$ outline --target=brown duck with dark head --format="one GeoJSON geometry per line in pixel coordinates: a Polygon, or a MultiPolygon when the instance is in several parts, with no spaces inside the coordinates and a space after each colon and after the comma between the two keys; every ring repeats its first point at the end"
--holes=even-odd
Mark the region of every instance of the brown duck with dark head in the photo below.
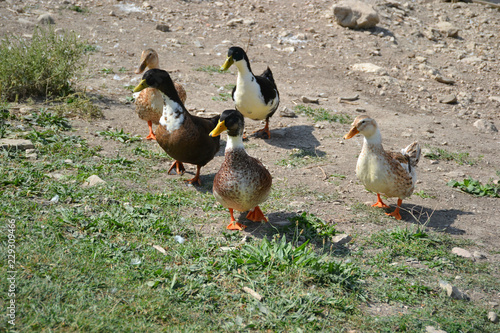
{"type": "Polygon", "coordinates": [[[159,69],[150,69],[144,75],[140,83],[133,91],[138,92],[148,87],[152,87],[160,91],[164,101],[163,112],[156,133],[156,140],[166,153],[176,160],[171,166],[168,172],[175,168],[178,174],[184,171],[183,163],[189,163],[197,166],[197,171],[195,177],[187,181],[192,184],[197,183],[201,185],[200,176],[200,168],[211,161],[220,148],[220,141],[219,137],[210,137],[209,133],[215,128],[220,116],[209,118],[198,117],[190,114],[184,106],[167,71],[159,69]]]}

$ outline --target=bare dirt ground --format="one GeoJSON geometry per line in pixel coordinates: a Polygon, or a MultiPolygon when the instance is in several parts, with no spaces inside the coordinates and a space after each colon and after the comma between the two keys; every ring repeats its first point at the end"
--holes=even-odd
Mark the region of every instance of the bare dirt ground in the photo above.
{"type": "MultiPolygon", "coordinates": [[[[416,192],[424,192],[433,198],[424,198],[414,195],[403,202],[403,220],[397,221],[385,217],[372,220],[362,217],[367,213],[352,208],[355,203],[375,202],[375,195],[367,192],[355,177],[356,160],[362,144],[361,136],[345,142],[341,138],[350,129],[348,124],[315,122],[303,115],[292,118],[281,117],[278,111],[271,120],[271,140],[253,137],[247,142],[249,154],[260,158],[272,172],[275,188],[282,189],[284,194],[303,192],[301,200],[292,200],[283,195],[283,212],[266,212],[271,222],[280,222],[289,212],[306,211],[338,224],[340,230],[356,235],[399,225],[425,224],[430,228],[473,240],[478,248],[490,252],[489,261],[499,258],[500,208],[498,198],[474,197],[445,185],[451,178],[461,180],[469,176],[486,183],[491,179],[498,181],[500,168],[500,137],[498,133],[478,129],[472,124],[481,118],[500,126],[500,14],[498,9],[475,3],[449,3],[417,0],[412,2],[385,0],[371,2],[382,19],[376,28],[368,30],[352,30],[338,26],[331,17],[332,1],[159,1],[38,1],[0,1],[1,35],[14,34],[30,36],[34,27],[18,20],[23,19],[34,22],[41,13],[49,12],[55,20],[55,28],[75,32],[98,50],[90,54],[87,76],[77,85],[91,94],[104,97],[98,102],[106,118],[91,123],[76,119],[73,123],[78,135],[86,137],[92,145],[103,145],[103,154],[116,155],[117,145],[96,135],[97,131],[112,128],[143,136],[147,135],[147,125],[134,114],[134,106],[125,99],[132,94],[124,86],[138,84],[140,76],[134,74],[142,49],[153,48],[159,53],[161,67],[169,71],[175,80],[183,84],[188,94],[186,105],[191,112],[218,113],[233,106],[232,101],[217,100],[226,85],[236,82],[235,68],[224,74],[196,69],[222,65],[229,46],[238,45],[246,49],[254,71],[258,74],[270,65],[281,94],[280,110],[302,104],[301,96],[319,100],[319,104],[305,104],[313,108],[323,108],[355,117],[360,114],[367,114],[376,119],[380,127],[386,150],[397,150],[416,140],[424,147],[442,148],[450,152],[465,152],[478,161],[474,166],[460,165],[454,161],[422,159],[418,167],[418,181],[416,192]],[[316,152],[321,158],[305,166],[289,167],[276,164],[298,149],[316,152]],[[386,75],[354,71],[352,66],[359,63],[373,63],[385,69],[386,75]],[[458,28],[458,37],[449,37],[433,29],[440,21],[447,21],[458,28]],[[443,104],[439,100],[450,93],[458,98],[455,104],[443,104]],[[349,103],[340,102],[338,97],[351,97],[359,94],[359,99],[349,103]],[[165,32],[156,29],[158,24],[165,24],[170,28],[165,32]],[[454,84],[439,82],[436,76],[452,80],[454,84]],[[113,69],[114,74],[105,74],[102,69],[113,69]],[[75,11],[73,6],[80,6],[84,12],[75,11]]],[[[202,180],[207,190],[224,157],[222,152],[202,170],[202,180]]],[[[261,123],[247,119],[246,128],[249,133],[262,127],[261,123]]],[[[196,167],[188,166],[186,177],[192,177],[196,167]]],[[[162,185],[162,179],[152,179],[151,184],[162,185]]],[[[156,142],[150,142],[151,149],[158,149],[156,142]]],[[[387,199],[394,208],[396,199],[387,199]]],[[[245,231],[252,232],[256,228],[251,226],[245,231]]]]}

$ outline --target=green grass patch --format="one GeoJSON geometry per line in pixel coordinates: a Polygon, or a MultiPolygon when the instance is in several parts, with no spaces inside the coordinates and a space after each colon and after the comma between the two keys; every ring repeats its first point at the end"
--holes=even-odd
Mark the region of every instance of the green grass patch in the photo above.
{"type": "Polygon", "coordinates": [[[73,89],[74,77],[80,74],[85,65],[84,59],[85,49],[85,43],[79,40],[74,33],[57,34],[52,29],[46,30],[36,28],[30,40],[14,36],[7,36],[0,42],[0,56],[2,60],[0,64],[0,80],[1,94],[0,99],[11,101],[33,97],[55,97],[68,95],[73,89]]]}
{"type": "Polygon", "coordinates": [[[125,143],[129,143],[137,141],[142,141],[142,138],[139,136],[133,136],[129,133],[125,133],[123,129],[117,130],[119,129],[115,129],[114,131],[110,130],[106,131],[101,131],[97,132],[97,134],[104,137],[108,139],[112,139],[119,142],[125,143]]]}
{"type": "Polygon", "coordinates": [[[305,166],[309,164],[322,161],[325,157],[324,153],[319,154],[315,151],[304,149],[296,149],[294,148],[287,159],[278,160],[275,164],[280,166],[289,167],[298,167],[305,166]]]}
{"type": "Polygon", "coordinates": [[[420,197],[424,199],[428,199],[429,198],[433,199],[437,197],[436,196],[426,193],[424,190],[420,190],[420,191],[415,192],[412,194],[420,197]]]}
{"type": "Polygon", "coordinates": [[[227,93],[224,92],[220,93],[219,92],[218,96],[214,96],[213,95],[212,100],[217,101],[226,101],[231,99],[232,98],[231,93],[227,93]]]}
{"type": "Polygon", "coordinates": [[[475,196],[486,197],[500,197],[500,185],[491,183],[484,185],[479,181],[469,178],[462,181],[451,180],[447,184],[449,187],[457,188],[466,193],[471,194],[475,196]]]}
{"type": "Polygon", "coordinates": [[[350,116],[346,114],[338,113],[334,111],[322,108],[316,108],[316,109],[302,105],[296,105],[294,108],[295,112],[305,115],[311,119],[315,122],[322,121],[335,122],[343,124],[350,124],[352,120],[350,116]]]}
{"type": "Polygon", "coordinates": [[[225,73],[225,71],[221,71],[219,66],[209,65],[205,65],[207,66],[202,66],[194,68],[193,70],[196,71],[210,73],[210,74],[217,73],[225,73]]]}
{"type": "Polygon", "coordinates": [[[482,156],[476,158],[472,158],[468,152],[450,152],[442,148],[430,147],[431,152],[424,155],[427,158],[434,160],[439,160],[454,161],[460,165],[470,165],[472,166],[478,163],[482,158],[482,156]]]}

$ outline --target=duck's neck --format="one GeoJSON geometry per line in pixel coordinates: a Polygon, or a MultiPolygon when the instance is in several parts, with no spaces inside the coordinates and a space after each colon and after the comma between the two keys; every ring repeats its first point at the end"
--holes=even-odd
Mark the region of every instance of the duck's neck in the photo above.
{"type": "Polygon", "coordinates": [[[242,61],[235,62],[235,64],[238,70],[238,81],[243,80],[241,81],[246,81],[254,79],[254,76],[251,70],[250,65],[247,61],[244,60],[240,60],[242,61]]]}
{"type": "Polygon", "coordinates": [[[364,136],[364,140],[363,149],[372,149],[370,150],[377,149],[383,149],[382,144],[382,137],[380,132],[377,127],[375,132],[370,136],[364,136]]]}
{"type": "Polygon", "coordinates": [[[244,150],[243,140],[241,135],[237,136],[229,136],[228,134],[227,141],[227,142],[225,150],[226,153],[231,151],[238,150],[244,150]]]}
{"type": "Polygon", "coordinates": [[[171,132],[176,130],[180,128],[184,122],[185,118],[184,109],[182,105],[172,100],[162,93],[163,99],[164,101],[163,114],[160,120],[160,124],[166,127],[167,131],[171,132]]]}

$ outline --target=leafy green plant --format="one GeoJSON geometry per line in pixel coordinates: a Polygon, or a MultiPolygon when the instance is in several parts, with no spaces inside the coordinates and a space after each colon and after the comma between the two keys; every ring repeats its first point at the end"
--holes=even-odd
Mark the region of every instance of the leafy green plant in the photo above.
{"type": "Polygon", "coordinates": [[[431,198],[436,198],[436,196],[432,195],[431,195],[427,193],[422,190],[421,190],[417,192],[415,192],[412,194],[420,197],[424,199],[431,198]]]}
{"type": "Polygon", "coordinates": [[[224,93],[219,93],[219,95],[218,96],[214,96],[213,95],[212,100],[217,101],[226,101],[232,98],[231,94],[223,92],[224,93]]]}
{"type": "Polygon", "coordinates": [[[454,161],[461,165],[475,165],[480,159],[481,161],[482,156],[476,159],[470,157],[470,154],[467,152],[450,152],[441,148],[437,148],[433,147],[435,148],[430,148],[431,152],[424,155],[427,158],[434,160],[439,160],[454,161]]]}
{"type": "Polygon", "coordinates": [[[301,113],[312,119],[315,122],[322,121],[335,122],[343,124],[348,124],[351,122],[351,118],[348,114],[336,113],[333,111],[327,109],[321,108],[314,109],[310,107],[307,107],[303,105],[297,105],[293,108],[297,113],[301,113]]]}
{"type": "Polygon", "coordinates": [[[121,130],[107,131],[101,131],[97,132],[97,134],[106,138],[108,138],[124,143],[128,143],[142,140],[140,136],[132,136],[131,134],[127,133],[124,132],[123,129],[119,129],[121,130]]]}
{"type": "Polygon", "coordinates": [[[278,160],[276,163],[277,165],[294,167],[303,166],[311,163],[320,161],[325,154],[321,153],[319,154],[315,151],[303,149],[293,149],[289,156],[289,158],[287,159],[278,160]]]}
{"type": "Polygon", "coordinates": [[[64,96],[70,93],[72,89],[72,82],[85,66],[83,59],[85,51],[85,43],[79,40],[74,33],[66,33],[62,35],[55,33],[53,29],[45,30],[41,28],[36,28],[30,40],[14,36],[4,36],[0,44],[0,75],[1,99],[10,101],[30,97],[41,97],[64,96]]]}
{"type": "Polygon", "coordinates": [[[49,112],[45,109],[41,109],[37,112],[34,112],[30,115],[23,117],[23,120],[30,123],[30,124],[54,129],[55,130],[67,130],[71,129],[71,126],[67,119],[61,116],[49,112]]]}
{"type": "Polygon", "coordinates": [[[198,67],[193,69],[196,71],[198,71],[210,73],[225,73],[225,71],[221,71],[219,66],[209,65],[207,65],[205,66],[198,67]]]}
{"type": "Polygon", "coordinates": [[[454,188],[458,188],[462,191],[473,195],[478,196],[500,197],[500,185],[491,183],[484,185],[480,182],[471,178],[460,181],[452,180],[447,183],[447,185],[454,188]]]}
{"type": "Polygon", "coordinates": [[[288,219],[295,225],[296,233],[302,235],[308,239],[313,239],[317,237],[325,238],[326,237],[330,237],[336,234],[336,224],[331,225],[327,223],[318,217],[312,214],[308,214],[307,212],[304,212],[300,215],[288,219]]]}
{"type": "Polygon", "coordinates": [[[87,120],[103,118],[102,110],[94,103],[93,99],[86,94],[82,92],[78,92],[69,95],[65,97],[57,99],[51,104],[51,108],[58,116],[69,117],[79,117],[87,120]]]}
{"type": "Polygon", "coordinates": [[[85,13],[89,12],[88,8],[77,6],[79,5],[71,5],[67,8],[69,9],[76,12],[81,13],[85,13]]]}
{"type": "Polygon", "coordinates": [[[102,72],[105,74],[114,74],[114,70],[111,68],[105,68],[101,69],[101,73],[102,72]]]}

